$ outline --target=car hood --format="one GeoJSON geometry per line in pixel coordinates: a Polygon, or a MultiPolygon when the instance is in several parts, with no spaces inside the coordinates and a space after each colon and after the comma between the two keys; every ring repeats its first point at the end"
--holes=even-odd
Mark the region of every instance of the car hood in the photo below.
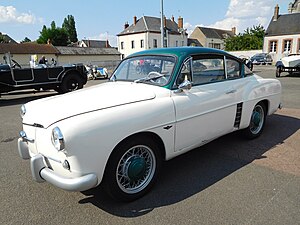
{"type": "Polygon", "coordinates": [[[163,88],[139,83],[121,82],[109,82],[93,86],[92,87],[61,95],[46,98],[30,102],[25,105],[26,109],[26,113],[23,118],[23,123],[26,124],[47,127],[58,121],[62,120],[69,117],[93,111],[122,105],[142,101],[154,99],[156,96],[155,89],[165,89],[163,88]]]}

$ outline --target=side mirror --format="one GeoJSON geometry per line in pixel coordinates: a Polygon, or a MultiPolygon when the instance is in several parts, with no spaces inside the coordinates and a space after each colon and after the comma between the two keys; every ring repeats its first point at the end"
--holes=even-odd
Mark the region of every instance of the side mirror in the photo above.
{"type": "Polygon", "coordinates": [[[192,82],[191,82],[188,80],[184,80],[178,87],[178,89],[174,92],[176,93],[180,93],[186,90],[186,91],[191,89],[192,87],[192,82]]]}

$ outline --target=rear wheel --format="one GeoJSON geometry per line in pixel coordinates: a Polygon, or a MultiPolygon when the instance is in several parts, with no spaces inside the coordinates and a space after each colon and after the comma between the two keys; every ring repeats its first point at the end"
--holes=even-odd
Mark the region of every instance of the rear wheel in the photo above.
{"type": "Polygon", "coordinates": [[[64,78],[59,88],[59,92],[62,93],[64,93],[74,91],[83,88],[83,82],[81,78],[77,75],[76,74],[72,74],[68,75],[68,73],[64,78]]]}
{"type": "Polygon", "coordinates": [[[109,160],[106,168],[103,182],[106,190],[114,199],[124,201],[132,201],[145,195],[152,187],[156,179],[161,163],[161,157],[158,145],[153,140],[146,137],[136,137],[126,141],[114,150],[109,160]]]}
{"type": "Polygon", "coordinates": [[[256,105],[255,106],[252,112],[250,123],[250,124],[247,128],[243,130],[244,136],[249,139],[253,139],[261,135],[261,132],[262,134],[266,119],[266,109],[265,105],[261,102],[256,105]]]}

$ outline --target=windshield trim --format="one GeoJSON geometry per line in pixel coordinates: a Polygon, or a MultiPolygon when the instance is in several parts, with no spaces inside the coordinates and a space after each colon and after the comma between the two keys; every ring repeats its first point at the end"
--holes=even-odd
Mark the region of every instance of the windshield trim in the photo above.
{"type": "Polygon", "coordinates": [[[144,83],[152,85],[161,87],[165,87],[169,85],[172,82],[174,74],[178,60],[178,56],[174,54],[139,54],[137,55],[129,56],[123,59],[116,68],[112,74],[110,81],[118,81],[129,82],[133,82],[137,79],[116,79],[115,73],[123,62],[134,58],[145,57],[170,57],[174,58],[174,65],[170,74],[170,79],[169,77],[168,82],[162,85],[158,84],[160,83],[146,82],[142,82],[144,83]]]}

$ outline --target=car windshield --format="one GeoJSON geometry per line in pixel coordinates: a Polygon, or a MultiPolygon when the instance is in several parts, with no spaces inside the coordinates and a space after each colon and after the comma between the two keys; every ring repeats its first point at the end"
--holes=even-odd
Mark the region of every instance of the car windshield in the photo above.
{"type": "Polygon", "coordinates": [[[117,81],[115,80],[128,81],[133,81],[139,83],[143,82],[144,83],[154,84],[155,85],[162,86],[166,85],[169,81],[173,71],[176,59],[175,57],[169,56],[136,56],[123,60],[114,73],[111,79],[117,81]]]}

